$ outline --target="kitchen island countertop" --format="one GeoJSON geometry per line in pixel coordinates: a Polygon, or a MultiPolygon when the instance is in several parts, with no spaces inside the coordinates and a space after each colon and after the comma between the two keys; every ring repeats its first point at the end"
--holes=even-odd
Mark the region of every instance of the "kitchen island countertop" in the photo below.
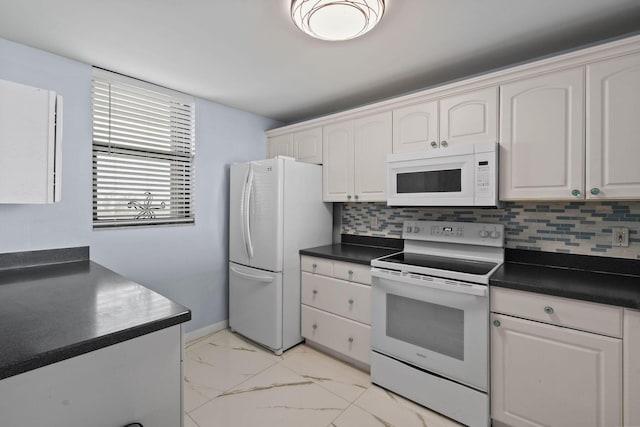
{"type": "Polygon", "coordinates": [[[129,280],[90,260],[88,247],[83,247],[0,255],[0,359],[0,380],[188,321],[191,317],[190,310],[141,285],[129,280]]]}

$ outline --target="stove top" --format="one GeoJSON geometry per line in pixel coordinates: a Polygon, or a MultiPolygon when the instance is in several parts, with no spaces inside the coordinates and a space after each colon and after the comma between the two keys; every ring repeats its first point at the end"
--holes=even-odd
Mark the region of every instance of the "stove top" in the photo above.
{"type": "Polygon", "coordinates": [[[405,266],[415,266],[462,273],[478,275],[486,275],[498,265],[498,263],[482,261],[459,259],[447,257],[406,252],[403,252],[384,257],[378,259],[379,261],[393,263],[405,266]]]}

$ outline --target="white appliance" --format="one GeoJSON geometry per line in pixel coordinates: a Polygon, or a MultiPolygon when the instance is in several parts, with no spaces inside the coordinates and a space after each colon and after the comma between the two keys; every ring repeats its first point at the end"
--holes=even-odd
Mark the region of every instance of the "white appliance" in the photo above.
{"type": "Polygon", "coordinates": [[[322,166],[299,162],[287,157],[270,159],[241,164],[232,164],[230,168],[229,257],[229,325],[232,330],[280,354],[285,350],[302,341],[300,333],[300,249],[332,243],[332,205],[322,203],[322,166]]]}
{"type": "Polygon", "coordinates": [[[504,225],[430,221],[411,221],[404,224],[403,237],[405,241],[404,252],[372,260],[372,343],[371,374],[373,382],[467,425],[486,427],[490,425],[489,400],[489,277],[504,261],[504,225]]]}
{"type": "Polygon", "coordinates": [[[388,155],[388,206],[498,206],[498,143],[483,143],[481,144],[465,144],[430,151],[394,154],[388,155]]]}

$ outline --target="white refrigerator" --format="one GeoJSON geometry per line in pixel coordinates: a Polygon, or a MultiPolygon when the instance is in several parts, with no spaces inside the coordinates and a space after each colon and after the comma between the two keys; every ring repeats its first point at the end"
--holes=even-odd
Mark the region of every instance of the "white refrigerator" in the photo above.
{"type": "Polygon", "coordinates": [[[300,249],[332,243],[332,204],[322,202],[322,166],[299,162],[286,156],[277,158],[230,165],[229,264],[229,325],[232,330],[270,349],[278,354],[302,341],[300,333],[300,249]]]}

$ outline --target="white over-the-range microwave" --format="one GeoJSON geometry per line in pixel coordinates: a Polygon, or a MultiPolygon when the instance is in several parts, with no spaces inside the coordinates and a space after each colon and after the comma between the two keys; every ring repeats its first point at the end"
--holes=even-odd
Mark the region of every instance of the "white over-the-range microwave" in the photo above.
{"type": "Polygon", "coordinates": [[[393,154],[388,156],[388,185],[387,204],[391,206],[474,206],[495,207],[499,205],[498,182],[498,169],[499,149],[497,143],[466,144],[436,149],[431,151],[393,154]]]}

